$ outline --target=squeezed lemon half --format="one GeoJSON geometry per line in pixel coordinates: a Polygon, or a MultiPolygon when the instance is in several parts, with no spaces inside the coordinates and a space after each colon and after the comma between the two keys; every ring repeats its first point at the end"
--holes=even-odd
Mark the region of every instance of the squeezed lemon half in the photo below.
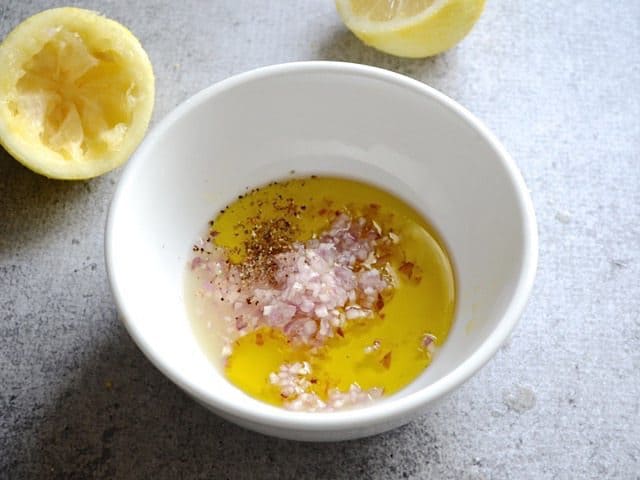
{"type": "Polygon", "coordinates": [[[88,10],[67,7],[46,10],[29,18],[17,26],[0,45],[0,142],[11,155],[31,170],[51,178],[64,179],[84,179],[98,176],[123,164],[141,141],[147,129],[154,103],[154,75],[148,56],[135,36],[121,24],[88,10]]]}
{"type": "Polygon", "coordinates": [[[451,48],[466,36],[482,13],[485,1],[481,0],[336,0],[337,9],[347,27],[365,43],[381,51],[398,56],[418,58],[432,56],[451,48]]]}

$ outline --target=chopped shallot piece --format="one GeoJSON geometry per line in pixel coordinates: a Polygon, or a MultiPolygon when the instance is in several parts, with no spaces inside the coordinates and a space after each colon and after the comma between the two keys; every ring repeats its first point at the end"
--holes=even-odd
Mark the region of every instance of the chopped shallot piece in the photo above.
{"type": "Polygon", "coordinates": [[[248,325],[247,321],[241,316],[237,317],[235,322],[235,326],[237,330],[241,330],[247,327],[248,325]]]}
{"type": "Polygon", "coordinates": [[[428,350],[431,351],[433,350],[435,346],[436,338],[434,335],[427,333],[423,335],[422,342],[422,346],[428,350]]]}
{"type": "Polygon", "coordinates": [[[370,354],[380,349],[381,345],[381,341],[377,339],[373,341],[371,345],[367,346],[364,350],[365,354],[370,354]]]}
{"type": "Polygon", "coordinates": [[[203,261],[202,257],[198,256],[194,257],[191,263],[191,269],[194,270],[198,267],[203,263],[203,261]]]}

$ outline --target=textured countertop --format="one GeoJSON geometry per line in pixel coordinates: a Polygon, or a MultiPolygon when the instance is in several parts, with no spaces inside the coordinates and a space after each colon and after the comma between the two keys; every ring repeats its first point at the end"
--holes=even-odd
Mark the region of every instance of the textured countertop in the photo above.
{"type": "MultiPolygon", "coordinates": [[[[127,25],[138,36],[150,55],[158,81],[154,123],[182,100],[214,82],[258,66],[295,60],[328,59],[373,64],[411,76],[444,92],[470,109],[497,134],[518,164],[531,191],[539,223],[541,263],[529,306],[510,340],[478,375],[416,422],[386,434],[354,442],[330,444],[302,444],[263,437],[223,421],[193,402],[155,369],[137,349],[118,320],[108,286],[103,258],[104,217],[121,171],[91,181],[68,183],[48,180],[29,172],[0,149],[0,478],[260,478],[383,478],[507,479],[640,478],[640,2],[624,0],[608,6],[598,1],[491,0],[473,32],[456,49],[430,60],[402,60],[366,48],[343,27],[330,0],[270,3],[256,0],[127,2],[116,0],[86,0],[81,6],[97,9],[127,25]]],[[[0,0],[0,38],[25,17],[59,3],[41,0],[0,0]]]]}

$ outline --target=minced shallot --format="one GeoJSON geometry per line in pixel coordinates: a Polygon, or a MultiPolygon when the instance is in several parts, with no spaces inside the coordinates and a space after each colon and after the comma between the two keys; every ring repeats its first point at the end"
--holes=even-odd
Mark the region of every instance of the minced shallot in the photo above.
{"type": "Polygon", "coordinates": [[[272,385],[279,387],[283,398],[285,408],[297,411],[331,411],[363,405],[381,397],[384,389],[376,387],[364,391],[357,383],[352,383],[346,393],[335,388],[329,390],[327,400],[323,401],[315,392],[310,391],[312,369],[308,362],[297,362],[292,364],[281,365],[279,371],[270,374],[269,380],[272,385]]]}
{"type": "MultiPolygon", "coordinates": [[[[376,246],[382,237],[380,227],[362,217],[354,219],[343,213],[336,216],[328,229],[318,236],[305,242],[293,242],[288,249],[278,252],[270,259],[268,275],[248,275],[243,265],[230,262],[224,249],[216,246],[211,238],[193,247],[196,254],[191,263],[191,269],[204,273],[203,294],[211,299],[225,322],[223,357],[231,354],[233,341],[261,327],[270,327],[279,330],[296,345],[322,346],[327,339],[341,333],[347,320],[371,318],[383,305],[383,293],[394,286],[395,274],[388,262],[377,268],[376,246]]],[[[308,379],[312,369],[307,362],[283,365],[270,375],[270,383],[279,388],[286,408],[308,411],[333,410],[365,403],[382,395],[382,388],[363,390],[353,383],[347,392],[329,391],[327,401],[322,401],[312,390],[308,379]]],[[[386,240],[397,242],[397,235],[386,240]]]]}

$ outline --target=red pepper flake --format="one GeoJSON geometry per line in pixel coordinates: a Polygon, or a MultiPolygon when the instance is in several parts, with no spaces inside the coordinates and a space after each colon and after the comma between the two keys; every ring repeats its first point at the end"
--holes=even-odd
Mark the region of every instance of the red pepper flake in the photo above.
{"type": "Polygon", "coordinates": [[[344,337],[344,332],[341,327],[339,327],[336,329],[336,333],[341,337],[344,337]]]}
{"type": "Polygon", "coordinates": [[[264,338],[262,334],[263,333],[257,333],[255,343],[256,341],[256,345],[260,346],[264,345],[264,338]]]}
{"type": "Polygon", "coordinates": [[[378,255],[378,264],[383,265],[384,265],[390,261],[391,259],[391,254],[389,253],[383,253],[385,254],[378,255]]]}
{"type": "Polygon", "coordinates": [[[391,357],[392,353],[390,350],[389,352],[385,354],[381,361],[381,365],[382,364],[384,368],[389,369],[391,364],[391,357]]]}
{"type": "Polygon", "coordinates": [[[325,208],[321,208],[318,212],[319,215],[325,215],[327,213],[327,209],[325,208]]]}
{"type": "Polygon", "coordinates": [[[311,384],[315,384],[319,381],[315,378],[312,378],[309,380],[311,384]]]}
{"type": "Polygon", "coordinates": [[[213,238],[214,238],[219,235],[219,232],[215,230],[211,230],[210,233],[210,237],[213,238]]]}
{"type": "Polygon", "coordinates": [[[375,308],[379,311],[383,309],[385,304],[384,301],[384,300],[381,294],[378,294],[378,297],[375,306],[375,308]]]}
{"type": "Polygon", "coordinates": [[[411,262],[404,262],[399,266],[399,271],[403,274],[410,280],[413,274],[414,264],[411,262]]]}

